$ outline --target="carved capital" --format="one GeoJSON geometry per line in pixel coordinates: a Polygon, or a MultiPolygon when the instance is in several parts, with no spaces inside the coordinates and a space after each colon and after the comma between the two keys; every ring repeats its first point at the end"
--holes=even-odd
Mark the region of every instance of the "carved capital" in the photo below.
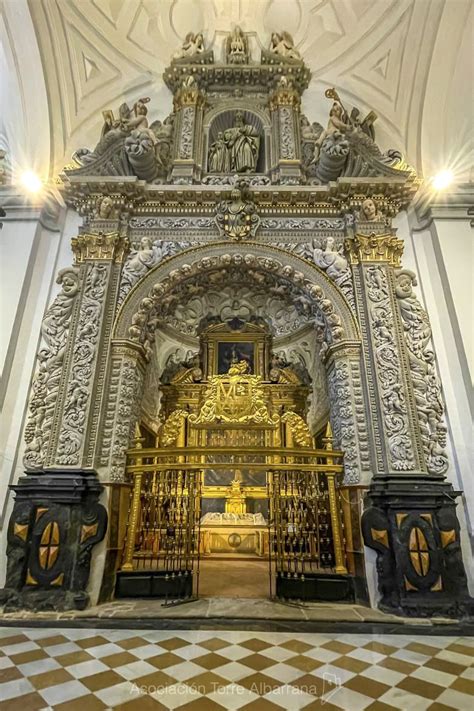
{"type": "Polygon", "coordinates": [[[205,100],[204,94],[195,86],[189,88],[184,86],[179,89],[175,95],[174,100],[174,110],[177,111],[186,106],[201,106],[205,100]]]}
{"type": "Polygon", "coordinates": [[[81,234],[71,239],[71,245],[74,255],[76,264],[80,264],[86,261],[112,261],[116,263],[121,263],[128,252],[129,242],[127,238],[117,232],[106,233],[100,232],[96,234],[90,233],[81,234]]]}
{"type": "Polygon", "coordinates": [[[299,92],[295,89],[291,87],[286,88],[279,88],[269,97],[269,107],[272,111],[277,109],[281,106],[290,106],[295,107],[296,110],[299,110],[301,101],[299,92]]]}
{"type": "Polygon", "coordinates": [[[404,245],[403,241],[398,239],[390,234],[379,234],[372,233],[369,235],[357,234],[352,238],[346,240],[345,245],[351,264],[357,264],[365,262],[385,262],[395,267],[399,267],[401,263],[401,259],[404,245]]]}

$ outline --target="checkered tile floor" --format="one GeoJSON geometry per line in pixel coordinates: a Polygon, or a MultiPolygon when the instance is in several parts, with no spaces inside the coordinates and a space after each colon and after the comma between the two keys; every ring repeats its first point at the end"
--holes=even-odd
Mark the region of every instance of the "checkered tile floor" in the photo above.
{"type": "Polygon", "coordinates": [[[450,709],[470,711],[474,708],[474,638],[355,635],[270,633],[231,631],[158,631],[0,628],[0,710],[63,709],[86,711],[105,709],[204,711],[238,710],[257,711],[308,710],[387,711],[391,709],[444,711],[450,709]]]}

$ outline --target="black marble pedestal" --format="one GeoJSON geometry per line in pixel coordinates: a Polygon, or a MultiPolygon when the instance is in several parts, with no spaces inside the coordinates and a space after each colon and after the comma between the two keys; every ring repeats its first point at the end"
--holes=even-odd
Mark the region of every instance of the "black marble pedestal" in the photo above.
{"type": "Polygon", "coordinates": [[[5,586],[0,592],[0,603],[4,604],[4,611],[20,609],[51,610],[84,609],[90,600],[86,590],[90,569],[91,552],[94,545],[103,539],[107,528],[107,511],[98,501],[102,488],[95,471],[73,470],[63,471],[45,470],[41,472],[28,473],[11,487],[15,493],[15,502],[8,529],[7,559],[7,570],[5,586]]]}

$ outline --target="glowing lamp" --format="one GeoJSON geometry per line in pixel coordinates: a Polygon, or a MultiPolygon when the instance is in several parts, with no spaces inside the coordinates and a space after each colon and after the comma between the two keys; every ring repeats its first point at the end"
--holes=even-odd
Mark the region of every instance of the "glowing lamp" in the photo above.
{"type": "Polygon", "coordinates": [[[32,171],[27,171],[22,174],[21,179],[21,183],[28,192],[35,193],[39,192],[43,186],[41,179],[32,171]]]}
{"type": "Polygon", "coordinates": [[[432,184],[434,189],[438,191],[443,190],[451,184],[453,180],[453,173],[449,170],[443,170],[438,173],[433,179],[432,184]]]}

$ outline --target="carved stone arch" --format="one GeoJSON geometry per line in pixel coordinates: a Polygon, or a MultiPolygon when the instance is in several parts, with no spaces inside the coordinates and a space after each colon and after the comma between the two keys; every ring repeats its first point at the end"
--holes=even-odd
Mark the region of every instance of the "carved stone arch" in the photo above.
{"type": "Polygon", "coordinates": [[[328,346],[335,343],[360,341],[359,327],[347,299],[339,287],[318,267],[295,255],[273,246],[251,242],[239,243],[220,242],[193,248],[182,252],[160,263],[150,270],[134,287],[128,294],[121,307],[114,326],[113,337],[121,339],[130,339],[138,343],[144,343],[144,339],[130,333],[130,329],[146,319],[140,318],[140,314],[149,313],[153,310],[153,304],[160,302],[164,294],[172,291],[181,282],[191,278],[194,274],[226,268],[240,258],[243,268],[252,269],[257,268],[264,272],[270,272],[299,288],[321,313],[322,317],[329,322],[328,328],[332,335],[328,342],[328,346]],[[152,290],[157,284],[161,284],[163,288],[152,290]],[[251,263],[249,257],[256,261],[251,263]]]}
{"type": "Polygon", "coordinates": [[[307,300],[326,322],[324,352],[324,361],[330,399],[330,415],[336,445],[345,451],[346,480],[354,484],[367,477],[370,470],[367,424],[363,391],[360,336],[355,318],[344,295],[322,270],[298,257],[273,246],[247,242],[243,243],[217,243],[184,251],[153,268],[129,293],[117,316],[112,336],[110,369],[102,423],[104,435],[100,461],[103,477],[117,482],[123,478],[126,451],[136,422],[143,385],[143,378],[153,333],[152,322],[156,320],[157,309],[179,285],[203,273],[212,273],[238,263],[245,269],[259,269],[278,276],[282,283],[290,283],[297,291],[297,297],[307,300]]]}
{"type": "MultiPolygon", "coordinates": [[[[241,97],[237,99],[228,99],[219,103],[219,105],[210,109],[203,117],[203,133],[204,134],[202,164],[206,173],[208,169],[207,163],[209,148],[216,136],[216,128],[219,129],[216,125],[223,120],[223,126],[229,117],[239,110],[243,112],[245,120],[259,128],[263,133],[259,159],[257,166],[256,173],[268,173],[273,162],[271,134],[272,136],[272,124],[270,115],[268,111],[250,103],[244,103],[241,97]]],[[[227,128],[231,126],[231,122],[228,122],[227,128]]]]}

